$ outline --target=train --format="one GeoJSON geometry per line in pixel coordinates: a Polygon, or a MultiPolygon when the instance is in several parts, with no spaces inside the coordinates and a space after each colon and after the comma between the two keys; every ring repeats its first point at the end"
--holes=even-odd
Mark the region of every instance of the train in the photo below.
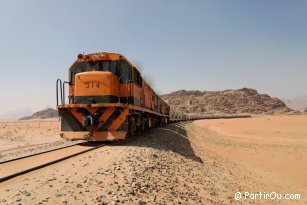
{"type": "Polygon", "coordinates": [[[61,137],[70,140],[75,140],[80,139],[92,141],[111,141],[124,139],[128,136],[159,126],[165,125],[171,121],[171,112],[170,107],[166,102],[162,100],[144,79],[139,71],[126,57],[119,53],[99,52],[87,54],[78,54],[75,61],[68,70],[68,81],[56,80],[56,92],[57,108],[61,123],[61,137]],[[67,97],[64,91],[68,92],[67,97]],[[66,104],[66,96],[68,101],[66,104]]]}

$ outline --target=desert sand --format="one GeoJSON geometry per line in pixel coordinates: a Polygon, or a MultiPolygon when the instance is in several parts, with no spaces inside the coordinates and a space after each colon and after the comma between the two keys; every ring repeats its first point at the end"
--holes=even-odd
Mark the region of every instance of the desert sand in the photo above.
{"type": "Polygon", "coordinates": [[[48,119],[40,120],[42,119],[32,120],[10,121],[0,121],[0,151],[17,148],[26,146],[39,144],[52,142],[62,140],[59,135],[60,125],[58,119],[52,118],[54,119],[48,119]]]}
{"type": "Polygon", "coordinates": [[[246,169],[240,174],[244,175],[248,174],[261,182],[263,186],[250,187],[250,190],[255,192],[258,191],[278,191],[282,193],[301,193],[307,198],[307,115],[285,115],[281,116],[263,116],[246,119],[235,119],[227,120],[225,119],[196,121],[195,124],[202,127],[204,133],[207,133],[206,138],[199,141],[207,143],[204,147],[217,154],[221,157],[237,164],[241,168],[246,169]]]}
{"type": "MultiPolygon", "coordinates": [[[[104,147],[24,175],[0,184],[0,204],[7,204],[306,204],[306,164],[307,116],[299,115],[295,116],[265,116],[246,119],[235,119],[203,120],[185,124],[173,124],[154,129],[149,132],[130,137],[121,142],[105,143],[104,147]],[[239,191],[252,193],[267,192],[265,193],[275,192],[284,194],[300,193],[304,199],[296,200],[268,200],[250,199],[235,201],[234,194],[239,191]]],[[[45,122],[46,128],[41,123],[39,129],[45,129],[32,132],[38,132],[37,139],[51,139],[53,135],[57,141],[58,122],[45,122]],[[41,138],[39,134],[45,135],[49,129],[49,138],[41,138]]],[[[27,130],[32,122],[23,126],[27,130]]],[[[35,122],[36,130],[40,122],[35,122]]],[[[29,144],[33,141],[26,140],[29,144]]],[[[24,139],[28,139],[25,134],[24,139]]]]}

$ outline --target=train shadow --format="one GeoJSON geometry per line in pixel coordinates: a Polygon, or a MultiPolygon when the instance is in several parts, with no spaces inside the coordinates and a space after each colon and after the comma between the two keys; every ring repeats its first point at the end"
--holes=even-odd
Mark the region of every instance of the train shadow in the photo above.
{"type": "Polygon", "coordinates": [[[114,141],[87,141],[83,142],[80,144],[79,145],[87,147],[95,147],[99,146],[104,145],[114,146],[118,144],[118,142],[114,141]]]}
{"type": "Polygon", "coordinates": [[[183,125],[181,124],[171,124],[153,129],[145,133],[141,133],[134,136],[130,136],[124,141],[120,143],[113,145],[122,146],[129,146],[148,147],[166,151],[171,151],[176,153],[184,157],[195,161],[203,164],[203,160],[195,154],[183,125]]]}

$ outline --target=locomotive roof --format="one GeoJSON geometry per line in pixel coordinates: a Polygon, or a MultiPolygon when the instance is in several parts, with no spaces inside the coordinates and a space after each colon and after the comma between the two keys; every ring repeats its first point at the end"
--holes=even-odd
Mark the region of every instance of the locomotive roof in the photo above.
{"type": "Polygon", "coordinates": [[[76,62],[96,61],[107,60],[115,60],[124,59],[132,65],[130,61],[121,54],[117,53],[99,52],[95,53],[85,54],[78,54],[76,62]]]}

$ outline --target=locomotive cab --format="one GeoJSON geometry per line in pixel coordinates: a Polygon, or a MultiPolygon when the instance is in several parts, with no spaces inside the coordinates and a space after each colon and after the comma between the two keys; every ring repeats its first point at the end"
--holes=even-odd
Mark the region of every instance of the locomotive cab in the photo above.
{"type": "Polygon", "coordinates": [[[109,103],[115,103],[120,102],[120,96],[128,96],[129,89],[126,84],[131,81],[131,66],[124,60],[103,60],[99,59],[99,61],[87,61],[77,62],[71,67],[70,72],[70,81],[72,85],[74,85],[70,91],[70,99],[72,99],[72,104],[86,104],[109,103]]]}

